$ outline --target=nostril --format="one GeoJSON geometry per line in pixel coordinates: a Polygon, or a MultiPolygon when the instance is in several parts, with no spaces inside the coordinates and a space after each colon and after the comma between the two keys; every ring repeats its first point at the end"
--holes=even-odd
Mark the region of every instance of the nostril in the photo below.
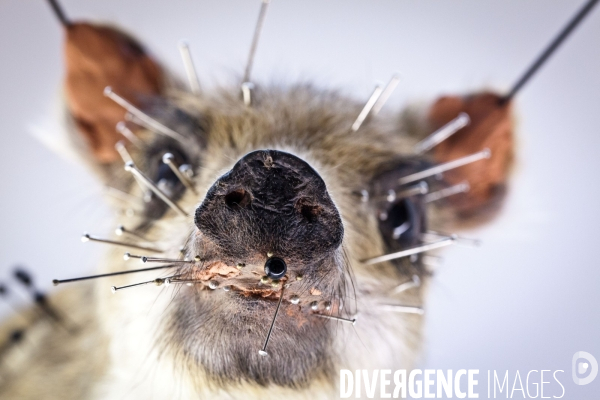
{"type": "Polygon", "coordinates": [[[323,210],[321,206],[313,204],[309,199],[304,198],[297,201],[296,208],[305,219],[310,222],[314,222],[323,210]]]}
{"type": "Polygon", "coordinates": [[[236,189],[226,194],[224,198],[226,203],[230,208],[245,207],[251,202],[251,196],[246,190],[242,189],[236,189]]]}
{"type": "Polygon", "coordinates": [[[279,279],[286,275],[287,270],[287,266],[284,260],[280,258],[276,257],[270,257],[266,262],[264,267],[265,273],[269,278],[274,279],[279,279]]]}

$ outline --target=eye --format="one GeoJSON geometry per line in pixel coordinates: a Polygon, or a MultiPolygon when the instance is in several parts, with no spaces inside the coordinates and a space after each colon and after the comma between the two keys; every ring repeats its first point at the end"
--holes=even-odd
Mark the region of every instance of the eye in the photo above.
{"type": "Polygon", "coordinates": [[[379,224],[380,230],[385,242],[390,248],[395,249],[410,247],[419,243],[421,234],[425,228],[425,213],[423,207],[417,199],[412,197],[398,200],[392,203],[389,203],[388,207],[379,213],[379,224]]]}

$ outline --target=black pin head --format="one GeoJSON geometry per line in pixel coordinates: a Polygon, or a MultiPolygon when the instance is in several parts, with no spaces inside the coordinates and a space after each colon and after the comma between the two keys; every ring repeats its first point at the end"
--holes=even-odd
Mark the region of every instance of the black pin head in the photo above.
{"type": "Polygon", "coordinates": [[[8,294],[8,290],[6,286],[5,285],[0,283],[0,296],[4,296],[8,294]]]}
{"type": "Polygon", "coordinates": [[[14,270],[14,277],[25,286],[28,287],[32,287],[33,285],[33,280],[30,274],[25,270],[17,266],[14,270]]]}
{"type": "Polygon", "coordinates": [[[287,266],[284,260],[278,257],[271,257],[267,259],[264,268],[265,274],[272,279],[280,279],[285,276],[287,270],[287,266]]]}
{"type": "Polygon", "coordinates": [[[10,342],[15,343],[22,341],[24,334],[24,330],[20,329],[15,329],[17,330],[12,331],[10,335],[10,342]]]}

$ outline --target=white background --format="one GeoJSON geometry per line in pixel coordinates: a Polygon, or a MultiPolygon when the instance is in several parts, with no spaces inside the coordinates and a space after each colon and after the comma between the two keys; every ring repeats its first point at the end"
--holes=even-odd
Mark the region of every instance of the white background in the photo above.
{"type": "MultiPolygon", "coordinates": [[[[506,206],[498,221],[468,235],[482,238],[484,246],[478,249],[454,247],[445,252],[445,262],[433,282],[427,306],[426,348],[421,365],[426,368],[480,368],[481,397],[485,397],[486,369],[526,373],[530,369],[566,370],[559,377],[570,399],[591,399],[600,390],[600,379],[583,388],[571,384],[571,356],[579,349],[600,357],[600,298],[598,177],[600,141],[600,9],[594,12],[517,98],[518,132],[518,164],[506,206]]],[[[387,81],[395,70],[404,77],[388,106],[397,108],[409,101],[430,100],[442,94],[458,94],[490,87],[505,91],[580,6],[582,1],[354,1],[274,0],[270,7],[256,59],[253,77],[258,81],[293,82],[300,79],[343,90],[360,99],[367,99],[375,81],[387,81]]],[[[34,270],[40,287],[51,289],[51,279],[91,272],[101,245],[79,243],[81,232],[108,233],[114,222],[109,211],[100,203],[100,189],[84,169],[58,157],[30,133],[45,130],[45,138],[52,137],[58,118],[57,104],[63,68],[61,57],[62,31],[43,1],[3,0],[0,4],[0,236],[0,280],[10,282],[12,266],[20,262],[34,270]]],[[[259,1],[218,1],[64,0],[68,16],[109,21],[133,31],[171,69],[184,76],[176,44],[182,38],[189,38],[198,71],[206,88],[242,73],[259,7],[259,1]]],[[[6,316],[10,309],[0,303],[0,312],[6,316]]],[[[549,395],[561,394],[554,385],[549,395]]]]}

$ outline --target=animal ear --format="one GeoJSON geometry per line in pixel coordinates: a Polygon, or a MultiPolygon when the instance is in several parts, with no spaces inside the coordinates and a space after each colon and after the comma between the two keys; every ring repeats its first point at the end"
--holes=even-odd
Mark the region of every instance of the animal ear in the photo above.
{"type": "Polygon", "coordinates": [[[432,130],[438,129],[462,112],[469,115],[471,123],[432,149],[432,156],[436,163],[447,162],[488,148],[491,152],[491,157],[444,173],[444,180],[453,185],[467,181],[470,187],[470,191],[445,198],[444,204],[452,209],[459,220],[475,222],[490,217],[498,210],[507,189],[507,180],[513,160],[514,151],[513,128],[510,102],[503,104],[501,96],[488,92],[461,97],[455,96],[440,97],[429,110],[428,119],[432,130]]]}
{"type": "Polygon", "coordinates": [[[80,134],[85,138],[96,161],[104,164],[116,161],[119,157],[114,145],[123,138],[115,131],[116,124],[124,119],[125,110],[103,95],[104,87],[110,86],[123,97],[138,107],[145,97],[160,95],[163,85],[164,75],[160,66],[145,51],[140,44],[130,37],[114,28],[86,23],[71,23],[65,26],[66,38],[64,53],[66,66],[65,91],[67,106],[80,134]]]}

